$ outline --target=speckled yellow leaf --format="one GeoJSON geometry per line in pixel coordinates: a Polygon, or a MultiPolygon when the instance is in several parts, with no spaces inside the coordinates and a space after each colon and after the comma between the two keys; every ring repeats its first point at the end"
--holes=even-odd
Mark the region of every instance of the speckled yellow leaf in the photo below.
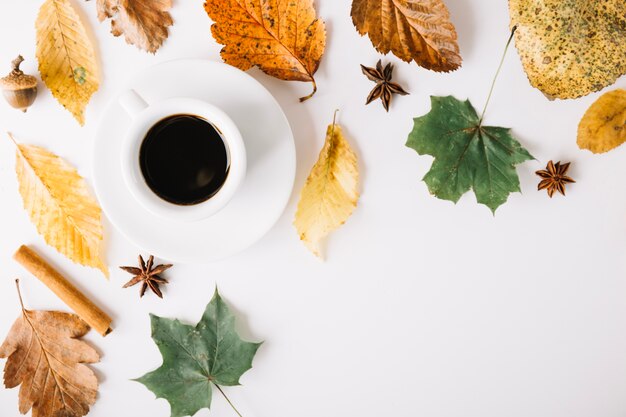
{"type": "Polygon", "coordinates": [[[214,22],[211,29],[216,42],[226,46],[221,50],[221,55],[225,62],[244,71],[256,66],[269,75],[283,80],[312,82],[313,86],[313,93],[299,100],[303,101],[311,97],[317,89],[314,77],[325,49],[326,35],[324,22],[317,18],[312,0],[207,0],[204,6],[207,13],[214,22]]]}
{"type": "Polygon", "coordinates": [[[525,70],[532,85],[540,90],[548,97],[565,99],[583,96],[612,84],[622,75],[626,73],[626,1],[622,0],[509,0],[511,26],[517,26],[516,37],[516,45],[525,70]]]}
{"type": "Polygon", "coordinates": [[[101,243],[103,236],[103,228],[101,222],[101,210],[96,200],[90,193],[86,183],[73,167],[59,157],[40,147],[30,145],[16,144],[16,170],[20,193],[23,200],[24,206],[37,230],[47,243],[74,262],[99,269],[108,277],[108,269],[102,260],[101,243]]]}
{"type": "Polygon", "coordinates": [[[334,122],[328,127],[326,140],[317,162],[312,169],[302,190],[295,218],[294,224],[302,241],[315,254],[321,257],[320,242],[330,233],[346,222],[355,208],[359,197],[358,184],[359,175],[356,155],[350,147],[343,135],[340,127],[334,122]]]}
{"type": "Polygon", "coordinates": [[[594,153],[603,153],[609,151],[626,142],[626,90],[622,89],[608,92],[603,95],[589,107],[579,124],[577,141],[578,145],[581,149],[587,149],[594,153]]]}
{"type": "Polygon", "coordinates": [[[41,7],[36,22],[37,39],[36,52],[39,63],[39,69],[42,79],[54,96],[76,119],[80,124],[84,124],[84,111],[91,97],[98,89],[99,85],[98,70],[96,62],[94,49],[80,20],[78,15],[71,5],[70,0],[46,0],[41,7]]]}

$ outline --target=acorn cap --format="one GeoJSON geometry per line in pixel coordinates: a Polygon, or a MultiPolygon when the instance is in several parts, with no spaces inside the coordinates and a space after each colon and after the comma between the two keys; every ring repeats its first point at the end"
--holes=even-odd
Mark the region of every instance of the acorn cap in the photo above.
{"type": "Polygon", "coordinates": [[[37,80],[34,76],[25,74],[19,68],[20,64],[25,59],[20,55],[12,62],[13,68],[11,72],[6,76],[0,79],[0,85],[4,90],[13,91],[26,89],[31,88],[35,88],[37,85],[37,80]]]}

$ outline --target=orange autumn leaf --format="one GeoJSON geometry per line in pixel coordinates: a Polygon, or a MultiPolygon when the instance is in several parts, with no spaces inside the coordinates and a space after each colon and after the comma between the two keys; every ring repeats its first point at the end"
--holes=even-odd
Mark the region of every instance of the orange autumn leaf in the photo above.
{"type": "Polygon", "coordinates": [[[208,0],[204,6],[207,13],[214,23],[211,28],[213,36],[218,43],[225,45],[220,54],[225,62],[245,71],[256,65],[268,75],[284,80],[309,82],[313,83],[313,93],[299,100],[303,101],[313,96],[317,89],[314,77],[325,49],[326,35],[324,22],[317,18],[313,0],[300,0],[296,2],[289,0],[208,0]]]}
{"type": "Polygon", "coordinates": [[[450,21],[448,9],[442,0],[353,0],[351,12],[352,20],[359,34],[363,35],[367,34],[376,50],[384,54],[391,52],[399,58],[407,62],[414,60],[417,64],[427,69],[442,72],[448,72],[458,69],[462,62],[457,41],[457,34],[454,26],[450,21]]]}

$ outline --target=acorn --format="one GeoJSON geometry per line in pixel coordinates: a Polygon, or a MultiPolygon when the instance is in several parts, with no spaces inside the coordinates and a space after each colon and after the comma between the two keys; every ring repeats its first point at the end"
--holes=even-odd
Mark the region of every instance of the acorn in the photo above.
{"type": "Polygon", "coordinates": [[[0,79],[0,85],[5,99],[11,106],[24,112],[33,104],[37,96],[37,80],[34,76],[26,74],[19,68],[24,59],[21,55],[12,61],[12,71],[5,77],[0,79]]]}

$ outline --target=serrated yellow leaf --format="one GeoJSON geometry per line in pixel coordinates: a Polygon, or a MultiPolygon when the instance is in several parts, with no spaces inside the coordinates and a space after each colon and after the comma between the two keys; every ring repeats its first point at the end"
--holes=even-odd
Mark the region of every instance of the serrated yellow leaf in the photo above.
{"type": "Polygon", "coordinates": [[[99,269],[108,277],[108,269],[103,262],[100,248],[103,235],[103,228],[101,222],[101,210],[95,198],[91,195],[83,178],[77,173],[76,169],[54,154],[40,147],[29,145],[17,144],[16,172],[24,207],[37,230],[47,243],[74,262],[99,269]]]}
{"type": "Polygon", "coordinates": [[[626,142],[626,90],[622,89],[608,92],[603,95],[589,107],[579,124],[577,141],[578,145],[581,149],[587,149],[594,153],[603,153],[613,149],[626,142]]]}
{"type": "Polygon", "coordinates": [[[41,7],[36,22],[37,39],[36,52],[39,63],[39,69],[42,79],[54,96],[67,110],[71,112],[80,124],[84,125],[84,111],[92,95],[99,89],[99,78],[94,49],[80,20],[78,15],[71,5],[70,0],[46,0],[41,7]]]}
{"type": "Polygon", "coordinates": [[[294,224],[302,241],[315,255],[321,257],[320,242],[330,233],[345,223],[356,207],[359,196],[358,185],[359,175],[356,155],[350,147],[344,137],[340,126],[333,120],[333,124],[328,127],[325,144],[302,190],[295,217],[294,224]]]}

